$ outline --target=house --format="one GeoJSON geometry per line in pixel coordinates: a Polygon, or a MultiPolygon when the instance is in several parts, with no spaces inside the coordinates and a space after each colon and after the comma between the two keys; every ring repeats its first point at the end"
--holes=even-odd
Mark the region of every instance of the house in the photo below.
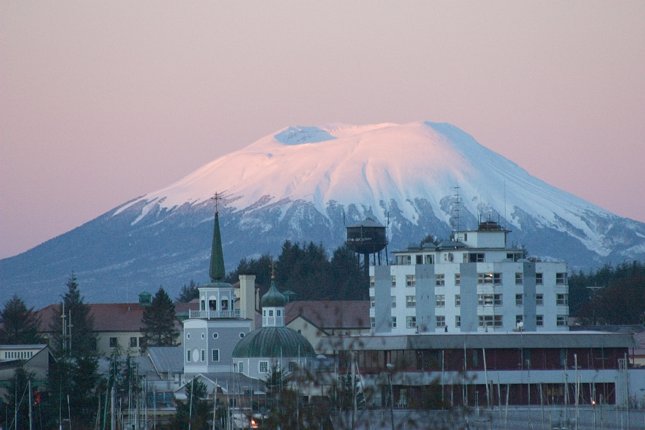
{"type": "Polygon", "coordinates": [[[25,344],[23,345],[0,345],[0,400],[6,396],[6,390],[17,369],[21,367],[29,374],[33,374],[32,386],[35,390],[45,386],[50,366],[53,362],[54,358],[48,346],[44,344],[25,344]]]}
{"type": "Polygon", "coordinates": [[[369,334],[371,330],[369,316],[369,302],[356,300],[340,301],[328,301],[296,301],[287,303],[285,310],[286,314],[285,318],[286,326],[302,334],[314,347],[317,354],[332,354],[333,346],[329,344],[330,336],[353,336],[369,334]]]}
{"type": "MultiPolygon", "coordinates": [[[[97,350],[99,355],[108,356],[116,351],[133,356],[140,356],[143,336],[142,327],[142,319],[145,308],[149,303],[144,300],[150,294],[142,293],[142,299],[137,303],[104,303],[88,304],[94,323],[94,331],[97,337],[97,350]]],[[[40,333],[51,342],[53,334],[51,330],[52,324],[55,319],[60,317],[58,304],[52,304],[38,311],[40,322],[40,333]]],[[[175,307],[176,313],[187,312],[190,304],[182,303],[176,303],[175,307]]],[[[181,337],[177,336],[176,343],[181,343],[181,337]]],[[[180,323],[176,322],[177,328],[180,329],[180,323]]]]}

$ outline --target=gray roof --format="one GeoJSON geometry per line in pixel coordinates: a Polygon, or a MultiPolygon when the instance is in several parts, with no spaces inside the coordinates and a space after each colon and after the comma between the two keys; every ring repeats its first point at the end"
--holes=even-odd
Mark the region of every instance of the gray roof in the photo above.
{"type": "Polygon", "coordinates": [[[153,365],[158,372],[179,373],[183,372],[183,346],[175,346],[173,347],[148,347],[146,353],[153,365]]]}
{"type": "Polygon", "coordinates": [[[359,227],[385,227],[382,225],[372,217],[368,215],[364,220],[354,224],[347,226],[348,228],[359,227]]]}
{"type": "MultiPolygon", "coordinates": [[[[202,373],[194,375],[193,378],[197,378],[206,379],[221,388],[222,392],[229,394],[241,394],[247,392],[248,390],[259,391],[265,391],[265,384],[263,381],[251,378],[241,373],[235,372],[215,372],[213,373],[202,373]]],[[[185,389],[186,385],[190,384],[191,379],[187,379],[185,384],[175,391],[179,392],[185,389]]]]}
{"type": "Polygon", "coordinates": [[[441,333],[410,335],[380,335],[353,337],[343,337],[331,342],[330,345],[338,345],[337,349],[344,350],[348,349],[359,350],[449,349],[478,348],[630,348],[635,346],[633,336],[629,334],[596,332],[510,332],[506,333],[441,333]]]}

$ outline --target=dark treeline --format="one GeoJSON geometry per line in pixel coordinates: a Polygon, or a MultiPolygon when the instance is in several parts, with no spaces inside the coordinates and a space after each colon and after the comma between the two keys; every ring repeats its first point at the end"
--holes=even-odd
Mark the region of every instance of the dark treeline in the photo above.
{"type": "MultiPolygon", "coordinates": [[[[369,299],[368,282],[356,254],[345,246],[335,249],[330,258],[321,244],[316,244],[312,242],[301,244],[285,241],[282,246],[280,256],[274,261],[277,286],[283,292],[294,292],[296,300],[348,300],[369,299]]],[[[229,274],[227,280],[232,283],[237,281],[239,274],[256,274],[256,283],[260,288],[261,295],[267,290],[270,284],[271,274],[272,256],[264,255],[256,259],[243,259],[238,265],[237,269],[229,274]]]]}
{"type": "Polygon", "coordinates": [[[569,277],[570,309],[570,314],[580,318],[583,324],[638,324],[644,322],[645,312],[645,264],[635,261],[631,263],[624,263],[615,267],[607,265],[594,272],[586,274],[580,272],[569,277]]]}

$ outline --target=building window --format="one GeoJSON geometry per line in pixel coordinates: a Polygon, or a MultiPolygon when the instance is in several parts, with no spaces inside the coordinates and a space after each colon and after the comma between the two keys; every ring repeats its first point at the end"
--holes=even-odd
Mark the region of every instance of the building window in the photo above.
{"type": "Polygon", "coordinates": [[[559,326],[567,326],[567,315],[557,315],[556,321],[556,325],[559,326]]]}
{"type": "Polygon", "coordinates": [[[217,332],[213,332],[212,337],[213,339],[217,339],[219,336],[217,332]]]}
{"type": "Polygon", "coordinates": [[[244,373],[244,363],[240,361],[239,363],[238,361],[238,372],[240,373],[244,373]]]}
{"type": "Polygon", "coordinates": [[[455,273],[454,278],[454,285],[456,286],[460,286],[460,273],[455,273]]]}
{"type": "Polygon", "coordinates": [[[370,297],[370,307],[373,308],[375,307],[375,299],[374,297],[370,297]]]}
{"type": "Polygon", "coordinates": [[[437,287],[443,287],[445,284],[445,275],[443,274],[436,274],[435,279],[435,283],[437,287]]]}
{"type": "Polygon", "coordinates": [[[478,305],[483,306],[498,305],[503,305],[502,294],[478,294],[478,305]]]}
{"type": "Polygon", "coordinates": [[[486,273],[478,273],[478,284],[492,284],[497,285],[501,284],[502,280],[502,274],[500,273],[493,273],[490,272],[486,273]]]}
{"type": "Polygon", "coordinates": [[[187,362],[191,362],[191,351],[186,351],[187,355],[186,353],[186,360],[187,362]]]}
{"type": "Polygon", "coordinates": [[[201,362],[207,361],[206,360],[205,350],[203,348],[201,351],[201,362]]]}
{"type": "Polygon", "coordinates": [[[375,277],[373,276],[371,276],[369,277],[370,281],[370,287],[375,287],[375,277]]]}
{"type": "Polygon", "coordinates": [[[443,295],[436,295],[436,307],[444,307],[445,305],[445,295],[441,294],[443,295]]]}
{"type": "Polygon", "coordinates": [[[540,327],[544,325],[543,315],[536,315],[536,326],[538,326],[540,327]]]}
{"type": "Polygon", "coordinates": [[[536,294],[536,305],[543,305],[544,303],[543,294],[539,293],[540,294],[536,294]]]}
{"type": "Polygon", "coordinates": [[[406,286],[409,287],[413,287],[417,284],[416,283],[415,275],[406,275],[406,286]]]}
{"type": "Polygon", "coordinates": [[[191,337],[191,336],[190,332],[186,332],[186,339],[188,339],[188,341],[191,337]]]}
{"type": "Polygon", "coordinates": [[[515,284],[518,285],[522,285],[523,283],[523,273],[521,272],[516,272],[515,275],[515,284]]]}
{"type": "Polygon", "coordinates": [[[536,285],[542,285],[543,283],[543,273],[536,273],[536,285]]]}
{"type": "Polygon", "coordinates": [[[500,315],[479,315],[478,320],[479,318],[479,327],[502,327],[502,316],[500,315]]]}
{"type": "Polygon", "coordinates": [[[455,304],[455,306],[460,306],[461,302],[460,294],[455,294],[454,298],[455,304]]]}
{"type": "Polygon", "coordinates": [[[414,296],[408,295],[410,296],[406,296],[406,307],[409,308],[414,308],[416,305],[416,296],[414,296]]]}
{"type": "Polygon", "coordinates": [[[568,305],[568,294],[556,294],[556,304],[559,305],[568,305]]]}
{"type": "Polygon", "coordinates": [[[394,288],[396,287],[396,276],[392,275],[391,278],[391,287],[394,288]]]}
{"type": "Polygon", "coordinates": [[[434,263],[432,255],[425,255],[425,264],[432,264],[434,263]]]}
{"type": "Polygon", "coordinates": [[[515,253],[507,253],[506,258],[515,262],[516,262],[521,258],[521,254],[515,253]]]}
{"type": "Polygon", "coordinates": [[[421,265],[423,262],[423,256],[421,255],[416,255],[416,259],[415,260],[417,265],[421,265]]]}
{"type": "Polygon", "coordinates": [[[281,309],[277,309],[276,312],[276,316],[278,317],[282,316],[282,314],[281,309]]]}
{"type": "Polygon", "coordinates": [[[515,302],[517,306],[519,306],[523,305],[523,295],[521,294],[516,294],[515,297],[515,302]]]}
{"type": "Polygon", "coordinates": [[[217,309],[217,307],[216,303],[217,303],[215,299],[210,299],[208,302],[209,306],[209,310],[214,311],[218,310],[217,309]]]}
{"type": "Polygon", "coordinates": [[[416,316],[407,316],[406,319],[406,328],[415,328],[416,326],[416,316]]]}
{"type": "Polygon", "coordinates": [[[460,315],[456,315],[455,318],[455,327],[460,327],[461,325],[461,320],[460,315]]]}
{"type": "Polygon", "coordinates": [[[205,333],[201,333],[201,339],[205,339],[205,333]]]}
{"type": "Polygon", "coordinates": [[[562,272],[564,273],[556,273],[556,285],[567,285],[568,281],[566,272],[562,272]]]}
{"type": "Polygon", "coordinates": [[[396,296],[391,296],[391,306],[392,308],[396,308],[396,296]]]}
{"type": "Polygon", "coordinates": [[[112,348],[117,348],[118,346],[118,341],[117,337],[110,337],[109,340],[109,347],[112,348]]]}
{"type": "Polygon", "coordinates": [[[245,337],[245,333],[244,332],[240,332],[239,335],[240,338],[244,338],[245,337]]]}
{"type": "Polygon", "coordinates": [[[470,253],[469,256],[469,263],[484,262],[485,260],[484,256],[485,257],[484,253],[470,253]]]}
{"type": "Polygon", "coordinates": [[[438,328],[442,328],[446,326],[445,320],[445,316],[439,315],[437,315],[436,318],[436,327],[438,328]]]}
{"type": "Polygon", "coordinates": [[[271,309],[267,312],[269,313],[269,317],[273,317],[274,315],[273,310],[271,309]]]}
{"type": "Polygon", "coordinates": [[[402,265],[410,265],[411,263],[411,256],[409,255],[398,255],[396,258],[397,264],[402,265]]]}
{"type": "Polygon", "coordinates": [[[370,317],[370,327],[373,328],[375,327],[375,319],[374,317],[370,317]]]}
{"type": "Polygon", "coordinates": [[[136,348],[138,345],[138,341],[137,337],[130,337],[129,342],[129,346],[132,348],[136,348]]]}
{"type": "Polygon", "coordinates": [[[212,352],[212,362],[219,362],[220,360],[219,351],[220,353],[219,349],[213,349],[212,352]]]}
{"type": "Polygon", "coordinates": [[[516,327],[517,327],[521,324],[523,324],[523,315],[516,315],[516,319],[515,317],[516,323],[516,327]]]}
{"type": "Polygon", "coordinates": [[[263,360],[259,362],[259,372],[262,373],[268,373],[269,369],[269,365],[268,361],[264,360],[263,360]]]}
{"type": "Polygon", "coordinates": [[[391,327],[396,329],[397,325],[396,317],[391,317],[391,327]]]}

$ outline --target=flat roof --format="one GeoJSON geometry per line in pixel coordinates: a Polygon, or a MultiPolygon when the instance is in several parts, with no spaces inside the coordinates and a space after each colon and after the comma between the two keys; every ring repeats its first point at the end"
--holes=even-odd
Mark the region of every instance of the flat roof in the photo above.
{"type": "Polygon", "coordinates": [[[590,332],[517,332],[495,333],[436,333],[405,335],[390,335],[350,336],[337,337],[335,341],[331,340],[330,345],[337,345],[336,350],[350,349],[355,350],[397,350],[485,348],[579,348],[631,348],[636,346],[633,335],[624,333],[590,332]]]}

